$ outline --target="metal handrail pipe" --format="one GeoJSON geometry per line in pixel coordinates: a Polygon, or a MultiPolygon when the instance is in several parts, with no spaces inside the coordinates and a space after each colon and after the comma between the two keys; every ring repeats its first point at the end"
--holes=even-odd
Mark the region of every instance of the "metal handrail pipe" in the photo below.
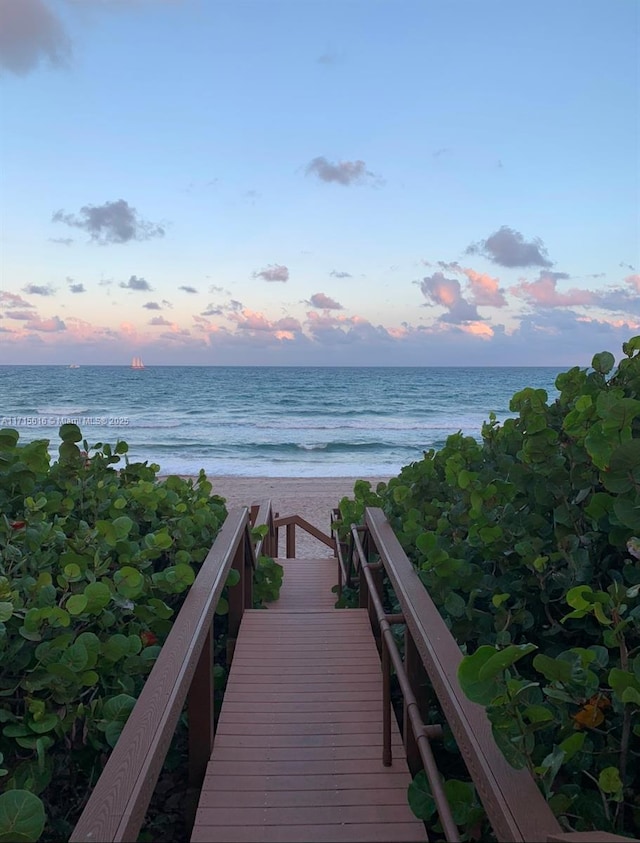
{"type": "MultiPolygon", "coordinates": [[[[393,664],[405,702],[407,715],[429,783],[446,839],[452,843],[459,843],[460,839],[457,826],[452,816],[451,809],[443,787],[436,761],[431,748],[416,698],[411,687],[403,662],[371,573],[372,564],[363,561],[361,569],[367,582],[369,598],[373,604],[382,639],[383,707],[383,764],[390,767],[392,759],[390,734],[391,710],[389,657],[393,664]]],[[[364,553],[358,534],[354,531],[354,540],[364,561],[364,553]]]]}
{"type": "Polygon", "coordinates": [[[385,614],[385,620],[391,625],[407,625],[403,614],[385,614]]]}
{"type": "Polygon", "coordinates": [[[410,633],[469,771],[498,840],[507,842],[541,840],[561,833],[562,829],[529,772],[512,768],[496,745],[486,712],[483,707],[467,699],[459,685],[457,673],[462,653],[400,544],[382,510],[368,507],[365,511],[365,522],[401,606],[410,633]]]}

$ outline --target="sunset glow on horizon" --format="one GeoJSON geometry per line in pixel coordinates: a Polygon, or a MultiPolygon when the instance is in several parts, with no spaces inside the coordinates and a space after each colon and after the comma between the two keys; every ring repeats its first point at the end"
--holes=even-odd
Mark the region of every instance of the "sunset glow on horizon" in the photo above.
{"type": "Polygon", "coordinates": [[[640,331],[640,7],[635,0],[545,0],[534,5],[508,2],[345,0],[0,0],[0,97],[2,101],[0,160],[2,275],[0,283],[0,364],[122,364],[140,355],[146,365],[588,365],[594,352],[607,349],[619,356],[622,343],[640,331]]]}

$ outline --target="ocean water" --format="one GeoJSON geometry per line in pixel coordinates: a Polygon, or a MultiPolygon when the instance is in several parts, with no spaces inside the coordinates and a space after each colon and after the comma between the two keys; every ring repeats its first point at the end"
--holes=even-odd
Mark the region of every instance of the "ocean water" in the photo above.
{"type": "Polygon", "coordinates": [[[141,370],[119,367],[0,366],[0,427],[16,427],[22,440],[49,439],[54,459],[59,445],[58,428],[63,422],[77,422],[89,444],[125,440],[129,445],[129,460],[159,463],[162,473],[196,474],[202,467],[210,475],[310,477],[395,476],[404,465],[422,458],[423,450],[442,447],[448,435],[460,431],[479,439],[482,424],[493,411],[501,422],[510,415],[509,401],[514,393],[528,386],[545,389],[552,400],[557,394],[553,383],[561,368],[535,367],[469,368],[151,367],[141,370]]]}

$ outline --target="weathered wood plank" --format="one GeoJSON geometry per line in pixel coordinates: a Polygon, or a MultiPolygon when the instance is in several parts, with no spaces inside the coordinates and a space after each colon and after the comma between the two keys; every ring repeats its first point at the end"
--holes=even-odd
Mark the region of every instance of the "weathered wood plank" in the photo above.
{"type": "Polygon", "coordinates": [[[242,790],[234,791],[210,791],[203,793],[201,801],[202,807],[212,808],[221,807],[229,808],[262,807],[266,808],[308,806],[336,806],[380,804],[395,805],[406,805],[406,793],[400,788],[385,789],[383,793],[378,789],[361,789],[355,788],[338,790],[323,789],[319,790],[281,790],[259,791],[242,790]]]}
{"type": "Polygon", "coordinates": [[[194,830],[192,838],[193,843],[414,843],[425,840],[424,833],[417,829],[415,823],[397,823],[392,826],[387,825],[365,824],[322,826],[270,826],[220,827],[200,826],[194,830]]]}
{"type": "Polygon", "coordinates": [[[266,612],[246,612],[238,639],[212,754],[207,771],[191,840],[260,843],[340,843],[388,843],[427,840],[423,824],[414,818],[407,804],[406,790],[410,780],[401,737],[394,719],[392,727],[393,766],[382,765],[382,689],[380,661],[366,610],[334,610],[331,589],[337,578],[335,560],[325,560],[323,576],[312,575],[313,561],[286,560],[285,583],[280,600],[266,612]],[[331,596],[317,599],[321,587],[331,596]]]}

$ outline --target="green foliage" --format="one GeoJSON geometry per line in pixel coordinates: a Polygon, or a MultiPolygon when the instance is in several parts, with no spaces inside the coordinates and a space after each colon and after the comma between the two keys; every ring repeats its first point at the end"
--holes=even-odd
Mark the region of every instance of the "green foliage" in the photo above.
{"type": "Polygon", "coordinates": [[[106,756],[116,742],[187,591],[227,515],[223,499],[214,495],[203,471],[195,481],[171,477],[158,483],[155,465],[128,463],[126,443],[88,445],[75,424],[60,428],[59,459],[51,465],[46,439],[21,445],[16,430],[0,430],[0,752],[4,794],[0,799],[0,840],[36,840],[47,812],[46,839],[67,839],[82,801],[101,771],[106,756]]]}
{"type": "Polygon", "coordinates": [[[278,598],[283,579],[283,566],[276,562],[273,558],[265,556],[260,556],[257,560],[256,569],[254,573],[253,590],[253,599],[255,608],[262,608],[265,602],[272,602],[278,598]]]}
{"type": "MultiPolygon", "coordinates": [[[[566,828],[582,831],[594,828],[634,834],[640,826],[640,597],[640,336],[623,345],[624,356],[616,367],[612,353],[595,354],[591,370],[573,368],[557,377],[558,399],[550,403],[544,390],[526,388],[511,398],[512,417],[500,425],[493,414],[483,427],[481,443],[460,433],[450,436],[442,449],[425,452],[423,460],[407,466],[379,493],[381,506],[457,641],[467,655],[460,668],[460,680],[469,697],[486,706],[496,741],[512,766],[529,768],[566,828]]],[[[363,508],[363,493],[340,508],[353,519],[363,508]]]]}
{"type": "Polygon", "coordinates": [[[36,796],[28,791],[20,789],[6,791],[0,797],[0,841],[31,843],[38,840],[44,828],[45,820],[44,810],[41,800],[36,796]]]}
{"type": "MultiPolygon", "coordinates": [[[[484,812],[473,785],[468,782],[452,778],[443,781],[443,788],[448,802],[450,806],[453,820],[460,827],[468,830],[459,836],[462,841],[478,839],[484,812]]],[[[441,835],[443,831],[441,824],[436,819],[437,808],[425,771],[420,771],[408,787],[408,800],[413,813],[428,824],[429,828],[441,835]]]]}
{"type": "Polygon", "coordinates": [[[382,507],[382,498],[387,484],[379,483],[375,492],[371,490],[371,482],[362,480],[357,480],[354,486],[354,499],[346,497],[342,498],[339,504],[339,518],[334,521],[333,526],[337,532],[341,541],[345,541],[349,538],[351,525],[362,523],[365,507],[382,507]]]}

